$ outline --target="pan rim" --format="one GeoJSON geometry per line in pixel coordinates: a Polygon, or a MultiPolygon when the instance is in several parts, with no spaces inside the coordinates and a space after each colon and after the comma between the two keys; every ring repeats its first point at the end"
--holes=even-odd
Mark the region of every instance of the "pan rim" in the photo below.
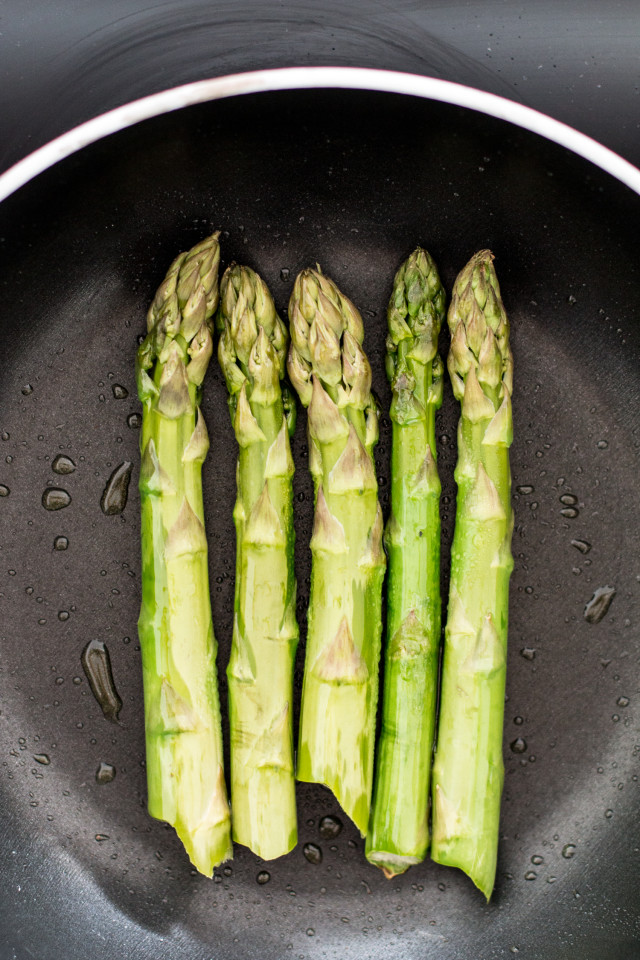
{"type": "Polygon", "coordinates": [[[399,71],[343,66],[306,66],[269,69],[213,77],[166,89],[129,102],[98,115],[62,134],[26,156],[0,175],[0,202],[41,173],[88,145],[139,122],[196,104],[240,95],[298,89],[343,89],[404,94],[464,107],[498,118],[535,133],[566,148],[590,161],[640,195],[640,170],[611,149],[571,126],[529,106],[477,88],[442,79],[399,71]]]}

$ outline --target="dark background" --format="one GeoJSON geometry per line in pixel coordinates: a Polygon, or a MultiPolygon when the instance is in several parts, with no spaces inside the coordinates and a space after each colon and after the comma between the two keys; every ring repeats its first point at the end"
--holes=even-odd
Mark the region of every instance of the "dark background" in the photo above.
{"type": "Polygon", "coordinates": [[[296,65],[344,65],[385,68],[433,76],[474,86],[532,106],[589,134],[638,165],[640,161],[639,111],[640,67],[640,5],[634,0],[385,0],[195,0],[4,0],[0,7],[0,169],[4,169],[43,144],[81,122],[133,99],[189,81],[241,71],[296,65]]]}

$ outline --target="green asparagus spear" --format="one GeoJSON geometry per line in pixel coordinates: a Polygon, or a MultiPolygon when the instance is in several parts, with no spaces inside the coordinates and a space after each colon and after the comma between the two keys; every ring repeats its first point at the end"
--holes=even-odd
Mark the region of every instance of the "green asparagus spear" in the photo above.
{"type": "Polygon", "coordinates": [[[438,335],[445,315],[445,295],[434,263],[429,254],[419,247],[399,269],[388,309],[387,370],[392,390],[392,468],[391,513],[385,535],[389,564],[387,604],[387,630],[381,734],[378,743],[373,807],[366,847],[366,858],[392,877],[425,858],[428,845],[429,785],[434,736],[440,632],[440,483],[436,466],[435,413],[442,401],[442,362],[437,352],[438,335]]]}
{"type": "Polygon", "coordinates": [[[458,430],[458,458],[455,475],[458,493],[443,666],[437,747],[433,773],[432,857],[439,863],[462,868],[489,900],[495,880],[501,795],[504,773],[502,751],[509,580],[513,565],[511,550],[513,516],[510,499],[509,447],[513,438],[511,402],[513,363],[509,343],[509,328],[490,251],[476,253],[458,276],[447,316],[452,337],[448,364],[454,392],[462,407],[458,430]]]}
{"type": "Polygon", "coordinates": [[[295,613],[296,591],[293,564],[292,476],[294,471],[288,432],[293,429],[295,410],[280,382],[285,372],[288,332],[276,312],[271,295],[261,278],[249,268],[233,265],[226,270],[221,282],[219,360],[228,386],[230,411],[239,447],[236,506],[234,512],[237,541],[234,632],[230,662],[227,669],[231,736],[231,791],[233,838],[267,861],[290,852],[297,840],[292,723],[293,668],[298,635],[295,613]]]}
{"type": "Polygon", "coordinates": [[[200,469],[210,446],[205,423],[199,405],[202,381],[213,349],[211,319],[218,303],[219,234],[215,234],[174,260],[150,308],[147,319],[148,333],[137,354],[137,386],[143,406],[140,482],[142,518],[142,604],[138,623],[143,665],[148,797],[150,815],[173,824],[195,868],[210,876],[215,866],[232,856],[229,810],[225,787],[216,668],[216,645],[212,624],[200,469]]]}
{"type": "Polygon", "coordinates": [[[320,270],[304,270],[297,277],[289,306],[291,334],[288,368],[291,380],[308,412],[310,463],[315,489],[315,517],[311,543],[312,568],[305,667],[302,696],[297,775],[300,780],[328,785],[364,837],[367,829],[371,796],[381,630],[381,593],[386,561],[382,547],[383,518],[377,496],[377,483],[372,450],[378,438],[378,411],[371,393],[371,369],[361,346],[364,336],[363,321],[354,306],[320,270]]]}

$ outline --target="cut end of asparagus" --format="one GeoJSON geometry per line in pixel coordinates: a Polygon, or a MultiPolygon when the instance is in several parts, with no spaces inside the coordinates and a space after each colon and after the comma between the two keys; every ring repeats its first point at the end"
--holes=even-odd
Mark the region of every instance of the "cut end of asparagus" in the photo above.
{"type": "Polygon", "coordinates": [[[229,825],[228,821],[223,825],[192,832],[185,829],[176,828],[176,832],[184,847],[193,866],[203,875],[211,878],[216,867],[228,861],[233,859],[233,849],[229,839],[229,825]]]}
{"type": "Polygon", "coordinates": [[[469,877],[477,888],[484,896],[488,904],[493,892],[495,882],[496,864],[495,859],[491,862],[490,856],[487,863],[478,862],[478,858],[471,862],[467,838],[459,838],[458,842],[454,838],[445,846],[440,846],[437,851],[432,850],[431,856],[435,863],[445,866],[460,869],[469,877]]]}
{"type": "Polygon", "coordinates": [[[366,856],[368,861],[381,869],[386,879],[391,879],[406,872],[412,866],[420,862],[422,858],[409,856],[396,855],[387,851],[379,851],[367,850],[366,856]]]}

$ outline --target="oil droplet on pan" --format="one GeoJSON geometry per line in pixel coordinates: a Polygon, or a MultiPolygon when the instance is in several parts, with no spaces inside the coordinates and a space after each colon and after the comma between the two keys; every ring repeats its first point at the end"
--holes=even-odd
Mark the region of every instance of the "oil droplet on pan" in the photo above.
{"type": "Polygon", "coordinates": [[[592,598],[586,605],[584,611],[584,617],[586,621],[592,624],[597,624],[603,619],[607,612],[616,593],[615,587],[606,586],[596,589],[592,598]]]}
{"type": "Polygon", "coordinates": [[[320,820],[319,827],[320,835],[325,839],[335,839],[340,833],[342,831],[343,825],[340,819],[332,815],[327,815],[320,820]]]}
{"type": "Polygon", "coordinates": [[[54,550],[59,551],[63,551],[67,549],[69,545],[68,538],[63,536],[59,536],[54,539],[54,550]]]}
{"type": "Polygon", "coordinates": [[[98,784],[105,784],[113,781],[116,775],[116,768],[112,764],[104,762],[100,762],[99,766],[96,771],[95,778],[98,784]]]}
{"type": "Polygon", "coordinates": [[[33,756],[34,761],[35,761],[42,765],[50,765],[50,757],[46,754],[37,754],[33,756]]]}
{"type": "Polygon", "coordinates": [[[563,847],[562,852],[562,856],[566,859],[570,859],[575,855],[576,849],[576,844],[568,843],[563,847]]]}
{"type": "Polygon", "coordinates": [[[269,882],[271,878],[270,872],[266,871],[261,871],[256,875],[256,880],[258,884],[263,885],[269,882]]]}
{"type": "Polygon", "coordinates": [[[581,553],[586,555],[591,549],[591,544],[583,540],[571,540],[571,545],[580,551],[581,553]]]}
{"type": "Polygon", "coordinates": [[[72,459],[64,455],[61,454],[56,456],[52,464],[52,470],[59,475],[68,475],[75,472],[76,466],[72,459]]]}
{"type": "Polygon", "coordinates": [[[122,702],[116,690],[108,650],[104,642],[97,640],[92,640],[85,647],[81,656],[82,665],[93,693],[105,717],[113,722],[117,722],[122,702]]]}
{"type": "Polygon", "coordinates": [[[117,515],[123,512],[127,502],[129,485],[132,469],[132,463],[129,461],[123,461],[112,473],[106,485],[101,498],[100,505],[103,513],[108,516],[117,515]]]}
{"type": "Polygon", "coordinates": [[[315,865],[318,865],[322,862],[323,856],[321,848],[312,843],[306,843],[303,848],[303,853],[308,862],[315,865]]]}
{"type": "Polygon", "coordinates": [[[10,488],[4,484],[0,484],[0,497],[5,497],[9,496],[10,492],[10,488]]]}
{"type": "Polygon", "coordinates": [[[54,487],[50,487],[43,492],[42,499],[42,506],[49,511],[56,511],[67,507],[71,502],[71,496],[66,490],[54,487]]]}
{"type": "Polygon", "coordinates": [[[113,384],[112,389],[113,395],[115,399],[125,399],[128,395],[128,390],[123,386],[119,384],[113,384]]]}

